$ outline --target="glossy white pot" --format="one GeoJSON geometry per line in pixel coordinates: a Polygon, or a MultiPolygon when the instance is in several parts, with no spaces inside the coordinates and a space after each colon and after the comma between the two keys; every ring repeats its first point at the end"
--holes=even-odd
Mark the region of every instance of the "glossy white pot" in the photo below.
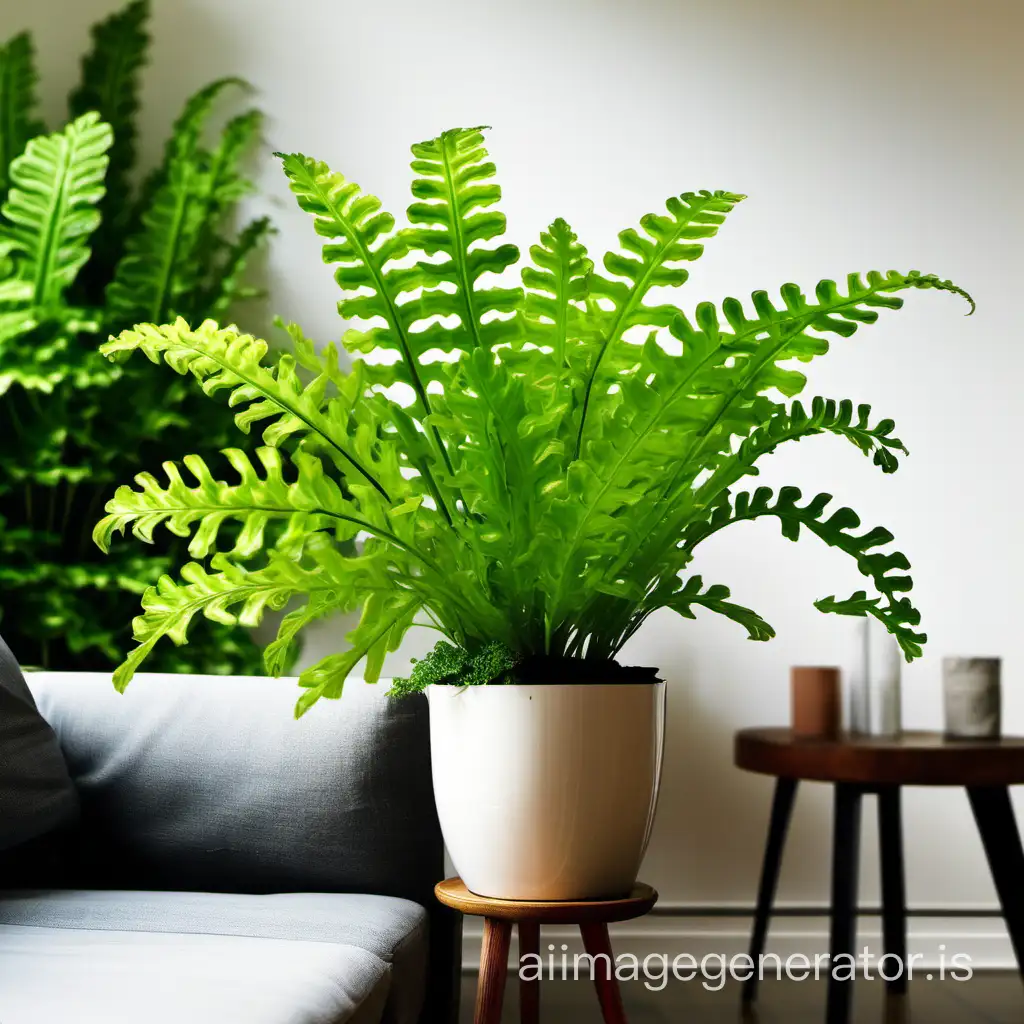
{"type": "Polygon", "coordinates": [[[630,684],[488,685],[459,688],[447,685],[428,686],[434,792],[444,838],[457,871],[471,892],[495,898],[530,900],[573,900],[615,897],[628,893],[635,882],[650,835],[659,788],[664,740],[665,683],[630,684]]]}

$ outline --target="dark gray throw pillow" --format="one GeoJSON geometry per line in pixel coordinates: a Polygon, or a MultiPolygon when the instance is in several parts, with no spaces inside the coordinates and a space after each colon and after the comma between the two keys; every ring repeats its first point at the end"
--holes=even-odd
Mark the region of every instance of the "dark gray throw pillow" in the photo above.
{"type": "Polygon", "coordinates": [[[78,799],[54,732],[39,712],[16,659],[0,637],[0,851],[7,850],[75,821],[78,814],[78,799]]]}

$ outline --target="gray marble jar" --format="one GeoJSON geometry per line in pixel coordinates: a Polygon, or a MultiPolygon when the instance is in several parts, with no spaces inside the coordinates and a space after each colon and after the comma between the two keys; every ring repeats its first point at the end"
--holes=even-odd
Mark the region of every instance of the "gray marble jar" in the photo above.
{"type": "Polygon", "coordinates": [[[999,658],[945,657],[942,664],[946,736],[953,738],[974,739],[999,737],[1001,733],[1001,663],[999,658]]]}

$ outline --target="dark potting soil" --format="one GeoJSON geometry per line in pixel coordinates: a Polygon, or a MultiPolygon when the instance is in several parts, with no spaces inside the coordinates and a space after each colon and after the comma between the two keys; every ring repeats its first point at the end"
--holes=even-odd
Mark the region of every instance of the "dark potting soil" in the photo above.
{"type": "Polygon", "coordinates": [[[623,684],[638,683],[647,684],[661,682],[657,668],[636,666],[623,666],[613,660],[591,660],[576,658],[533,655],[525,657],[515,666],[512,684],[585,684],[606,683],[623,684]]]}

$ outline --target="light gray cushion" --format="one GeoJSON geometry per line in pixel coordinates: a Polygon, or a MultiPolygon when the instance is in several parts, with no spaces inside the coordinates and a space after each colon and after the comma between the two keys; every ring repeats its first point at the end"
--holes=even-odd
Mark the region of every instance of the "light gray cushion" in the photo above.
{"type": "Polygon", "coordinates": [[[390,968],[390,996],[382,1019],[390,1024],[414,1024],[422,1005],[427,971],[427,914],[421,906],[406,900],[357,894],[291,893],[260,896],[183,892],[83,891],[6,891],[0,894],[0,928],[39,927],[46,929],[127,933],[226,936],[338,946],[365,950],[390,968]]]}
{"type": "Polygon", "coordinates": [[[76,793],[53,731],[39,712],[15,658],[5,642],[0,638],[0,850],[7,850],[75,820],[79,811],[76,793]]]}
{"type": "Polygon", "coordinates": [[[390,981],[387,965],[371,953],[350,945],[216,935],[82,930],[0,925],[0,1019],[6,1024],[235,1024],[378,1024],[390,981]]]}
{"type": "Polygon", "coordinates": [[[78,887],[257,892],[351,891],[403,897],[430,904],[433,884],[443,875],[442,843],[431,788],[426,700],[389,701],[385,684],[374,686],[350,679],[341,701],[322,701],[298,722],[292,715],[298,689],[294,679],[139,674],[123,696],[115,692],[107,674],[39,673],[29,679],[40,710],[56,730],[82,802],[84,861],[92,866],[78,887]]]}

